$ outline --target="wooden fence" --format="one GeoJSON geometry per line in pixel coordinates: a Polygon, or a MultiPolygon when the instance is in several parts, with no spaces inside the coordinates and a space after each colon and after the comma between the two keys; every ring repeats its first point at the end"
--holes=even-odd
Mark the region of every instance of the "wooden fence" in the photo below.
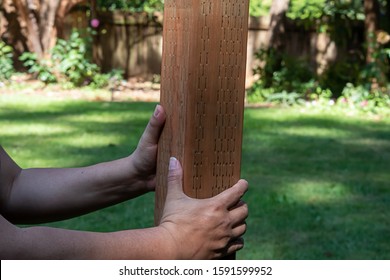
{"type": "MultiPolygon", "coordinates": [[[[101,66],[104,71],[108,71],[112,69],[122,69],[127,77],[134,76],[148,76],[160,73],[162,52],[162,14],[156,14],[152,16],[144,14],[133,14],[118,12],[100,12],[98,16],[100,23],[94,42],[94,57],[96,62],[101,66]]],[[[290,22],[287,26],[286,38],[284,38],[287,53],[300,57],[306,57],[311,63],[314,70],[321,73],[328,63],[336,59],[337,53],[336,45],[327,34],[313,31],[308,31],[290,22]]],[[[256,18],[252,17],[249,20],[249,26],[246,76],[249,84],[253,78],[253,68],[257,64],[255,54],[265,43],[269,25],[269,17],[256,18]]]]}
{"type": "MultiPolygon", "coordinates": [[[[151,15],[141,13],[135,14],[116,11],[118,12],[97,12],[97,17],[100,23],[96,30],[93,40],[93,56],[96,63],[105,71],[109,71],[113,69],[122,69],[126,77],[139,76],[150,76],[160,73],[162,52],[162,13],[151,15]]],[[[300,27],[292,21],[287,23],[284,41],[287,53],[300,57],[305,57],[309,59],[314,71],[321,73],[330,62],[335,60],[340,50],[326,33],[318,33],[314,30],[308,31],[300,27]]],[[[246,76],[249,85],[253,79],[253,68],[256,64],[255,54],[265,42],[269,24],[269,17],[255,18],[251,17],[249,21],[247,64],[246,76]]],[[[89,21],[85,9],[76,9],[65,19],[64,33],[69,35],[72,28],[87,28],[89,21]]],[[[4,27],[0,25],[0,34],[4,27]]]]}
{"type": "Polygon", "coordinates": [[[117,12],[99,12],[98,17],[100,24],[97,30],[97,34],[94,38],[94,60],[101,66],[104,71],[109,71],[112,69],[120,69],[124,71],[126,77],[135,76],[147,76],[160,73],[162,48],[162,17],[157,15],[139,14],[133,14],[117,12]]]}

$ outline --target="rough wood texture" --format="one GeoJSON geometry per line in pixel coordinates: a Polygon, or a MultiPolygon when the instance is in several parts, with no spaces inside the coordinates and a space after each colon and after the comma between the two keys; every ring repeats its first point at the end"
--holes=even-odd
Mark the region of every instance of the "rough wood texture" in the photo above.
{"type": "Polygon", "coordinates": [[[163,48],[161,83],[161,103],[167,113],[167,121],[160,140],[158,159],[155,222],[159,223],[166,195],[169,156],[175,156],[182,164],[184,172],[184,191],[188,196],[196,198],[206,198],[214,196],[237,182],[240,174],[243,116],[245,84],[245,75],[248,23],[248,0],[221,0],[217,1],[201,0],[166,0],[164,12],[163,48]]]}

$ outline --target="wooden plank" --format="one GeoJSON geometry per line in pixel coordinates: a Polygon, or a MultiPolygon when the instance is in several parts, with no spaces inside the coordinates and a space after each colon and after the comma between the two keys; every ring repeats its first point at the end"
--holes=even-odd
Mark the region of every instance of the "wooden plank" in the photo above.
{"type": "Polygon", "coordinates": [[[217,1],[201,0],[166,0],[164,9],[163,50],[161,78],[161,105],[166,109],[167,119],[159,144],[157,176],[155,223],[159,224],[166,195],[169,157],[174,156],[182,163],[184,175],[183,182],[184,193],[194,198],[205,198],[212,197],[235,184],[240,179],[240,172],[245,83],[245,75],[248,23],[249,0],[221,0],[217,1]]]}

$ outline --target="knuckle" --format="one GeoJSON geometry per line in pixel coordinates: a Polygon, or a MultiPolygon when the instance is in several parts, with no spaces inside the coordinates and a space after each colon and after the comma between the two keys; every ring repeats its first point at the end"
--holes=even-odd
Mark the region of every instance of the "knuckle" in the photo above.
{"type": "Polygon", "coordinates": [[[247,204],[245,203],[241,206],[242,208],[243,213],[245,216],[245,218],[247,218],[249,214],[249,208],[247,204]]]}
{"type": "Polygon", "coordinates": [[[173,182],[175,182],[181,180],[181,174],[177,171],[173,171],[169,172],[169,173],[167,177],[168,183],[173,182]]]}

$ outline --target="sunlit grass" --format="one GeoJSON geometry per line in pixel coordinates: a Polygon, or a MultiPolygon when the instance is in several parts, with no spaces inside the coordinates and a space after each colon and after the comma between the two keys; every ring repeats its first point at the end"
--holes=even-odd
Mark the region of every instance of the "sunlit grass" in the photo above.
{"type": "MultiPolygon", "coordinates": [[[[323,112],[311,110],[275,108],[271,109],[246,109],[245,116],[242,167],[242,177],[249,181],[250,189],[245,197],[249,207],[248,230],[245,236],[246,248],[237,255],[239,259],[390,259],[390,119],[368,117],[364,115],[349,115],[341,111],[323,112]]],[[[61,167],[82,166],[126,156],[135,148],[155,105],[151,103],[120,103],[73,101],[57,101],[41,98],[32,99],[20,96],[0,96],[0,143],[22,167],[61,167]]],[[[108,231],[153,226],[154,194],[149,194],[140,198],[74,219],[51,224],[55,226],[83,230],[108,231]]]]}
{"type": "Polygon", "coordinates": [[[309,259],[368,259],[389,258],[390,242],[388,238],[390,233],[390,119],[372,119],[362,115],[350,116],[342,112],[329,113],[310,111],[303,112],[298,109],[268,109],[266,110],[247,110],[246,115],[243,155],[244,164],[243,176],[249,179],[251,186],[247,200],[249,204],[251,216],[248,223],[252,232],[257,232],[247,239],[247,248],[244,258],[309,259]]]}

